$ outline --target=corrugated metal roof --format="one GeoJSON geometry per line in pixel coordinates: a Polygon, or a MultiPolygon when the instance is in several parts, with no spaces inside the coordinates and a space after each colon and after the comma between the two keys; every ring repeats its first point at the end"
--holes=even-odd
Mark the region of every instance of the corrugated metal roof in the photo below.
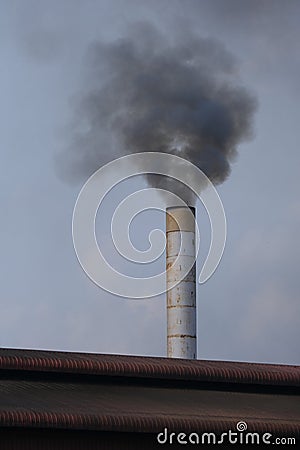
{"type": "Polygon", "coordinates": [[[116,376],[157,378],[181,380],[235,383],[259,384],[279,386],[300,386],[300,366],[217,361],[199,360],[185,360],[162,358],[98,354],[94,354],[48,351],[12,349],[0,349],[0,369],[45,371],[50,372],[86,374],[116,376]]]}
{"type": "Polygon", "coordinates": [[[172,431],[221,433],[230,429],[235,430],[236,423],[242,420],[247,422],[249,431],[267,432],[280,436],[300,436],[300,413],[299,390],[300,367],[289,366],[209,361],[170,360],[158,358],[54,352],[27,350],[0,349],[0,427],[44,428],[78,430],[90,430],[141,433],[158,433],[166,427],[172,431]]]}
{"type": "Polygon", "coordinates": [[[158,432],[166,427],[174,431],[219,431],[236,428],[236,423],[245,419],[250,429],[261,430],[293,436],[300,433],[300,411],[299,398],[295,395],[275,395],[256,393],[234,392],[195,389],[159,387],[149,385],[139,386],[116,383],[86,382],[31,380],[0,380],[0,426],[43,427],[124,431],[133,432],[158,432]]]}

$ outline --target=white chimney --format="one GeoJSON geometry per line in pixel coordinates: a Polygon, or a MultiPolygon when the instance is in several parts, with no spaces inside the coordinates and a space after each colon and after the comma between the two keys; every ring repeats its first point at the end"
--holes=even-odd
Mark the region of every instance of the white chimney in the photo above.
{"type": "Polygon", "coordinates": [[[167,356],[173,358],[196,359],[197,346],[196,337],[196,273],[194,261],[195,261],[195,208],[188,207],[179,207],[167,208],[166,215],[166,225],[167,247],[166,253],[167,259],[167,287],[180,280],[187,267],[193,265],[192,269],[188,273],[176,286],[167,291],[167,356]],[[178,257],[176,266],[173,265],[178,257]]]}

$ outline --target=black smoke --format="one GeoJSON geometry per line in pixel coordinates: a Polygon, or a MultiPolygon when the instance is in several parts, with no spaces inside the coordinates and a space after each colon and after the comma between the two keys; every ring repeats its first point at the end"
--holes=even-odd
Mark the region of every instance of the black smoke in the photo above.
{"type": "MultiPolygon", "coordinates": [[[[253,116],[256,106],[256,100],[238,81],[237,64],[234,57],[218,41],[211,39],[204,39],[191,32],[177,33],[170,38],[148,24],[142,23],[132,27],[126,36],[109,43],[98,42],[91,47],[88,58],[89,76],[77,110],[77,120],[75,136],[71,146],[77,157],[73,161],[73,170],[86,176],[91,174],[104,163],[123,154],[149,151],[173,153],[191,161],[196,165],[216,184],[223,182],[230,173],[230,166],[237,152],[238,144],[251,137],[253,116]]],[[[148,178],[152,184],[157,184],[158,180],[154,175],[148,178]]]]}

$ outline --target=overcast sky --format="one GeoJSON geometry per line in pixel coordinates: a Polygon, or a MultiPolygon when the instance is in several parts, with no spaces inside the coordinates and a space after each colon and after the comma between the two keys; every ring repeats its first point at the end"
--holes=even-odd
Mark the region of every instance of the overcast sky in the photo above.
{"type": "MultiPolygon", "coordinates": [[[[87,56],[92,43],[118,39],[136,21],[147,21],[172,36],[179,29],[194,29],[201,37],[217,39],[237,58],[240,83],[256,95],[259,106],[255,114],[253,139],[239,146],[239,155],[233,165],[230,177],[217,188],[223,202],[228,224],[228,237],[225,252],[219,268],[207,283],[198,287],[198,358],[300,364],[299,249],[300,206],[299,202],[300,80],[299,23],[300,3],[296,1],[241,1],[236,0],[186,1],[91,0],[87,1],[26,1],[0,0],[1,98],[0,138],[1,142],[1,283],[0,346],[5,347],[36,348],[76,351],[166,356],[166,318],[165,297],[139,301],[118,298],[101,290],[86,277],[78,262],[73,248],[71,230],[72,210],[85,177],[69,180],[66,174],[72,159],[69,154],[74,114],[78,99],[88,80],[87,56]]],[[[146,185],[140,178],[116,191],[97,220],[99,240],[105,234],[105,221],[124,194],[146,185]]],[[[143,249],[151,228],[164,227],[163,215],[147,213],[136,225],[136,243],[143,249]]],[[[209,245],[206,220],[198,208],[198,221],[204,230],[203,256],[209,245]]]]}

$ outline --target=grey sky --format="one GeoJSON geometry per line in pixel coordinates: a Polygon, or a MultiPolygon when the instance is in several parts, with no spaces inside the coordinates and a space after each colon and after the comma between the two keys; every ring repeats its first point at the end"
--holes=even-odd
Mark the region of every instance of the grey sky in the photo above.
{"type": "MultiPolygon", "coordinates": [[[[40,348],[163,356],[166,352],[166,318],[164,297],[139,302],[112,297],[92,284],[79,266],[72,246],[71,227],[72,210],[84,178],[70,184],[65,181],[59,169],[60,156],[70,141],[73,110],[87,78],[87,52],[89,44],[102,39],[109,40],[121,35],[131,21],[146,20],[170,33],[178,27],[195,27],[200,35],[218,39],[238,58],[241,82],[256,94],[259,104],[255,119],[255,136],[252,141],[242,144],[228,180],[217,188],[224,204],[228,223],[228,241],[221,264],[213,277],[198,289],[198,358],[291,363],[300,363],[299,338],[300,331],[299,282],[299,241],[300,209],[299,204],[300,130],[299,125],[300,33],[298,23],[300,4],[295,1],[157,1],[5,1],[0,1],[1,96],[1,252],[2,258],[0,336],[0,346],[40,348]]],[[[98,219],[100,241],[105,229],[104,219],[120,196],[146,184],[142,179],[137,181],[113,194],[111,203],[98,219]]],[[[163,216],[153,214],[137,225],[141,230],[136,236],[138,245],[142,247],[152,225],[156,228],[163,225],[163,216]]],[[[207,219],[199,207],[198,216],[204,243],[200,263],[208,246],[207,219]]]]}

